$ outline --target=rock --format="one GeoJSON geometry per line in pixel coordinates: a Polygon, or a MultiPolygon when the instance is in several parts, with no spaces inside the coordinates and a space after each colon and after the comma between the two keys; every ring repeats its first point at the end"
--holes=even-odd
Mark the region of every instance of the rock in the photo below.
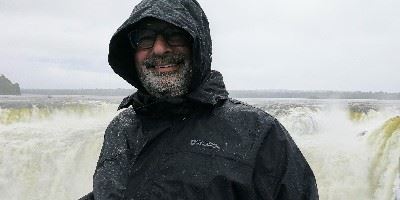
{"type": "Polygon", "coordinates": [[[2,74],[1,76],[0,74],[0,95],[21,95],[20,88],[18,83],[14,83],[14,84],[7,78],[2,74]]]}

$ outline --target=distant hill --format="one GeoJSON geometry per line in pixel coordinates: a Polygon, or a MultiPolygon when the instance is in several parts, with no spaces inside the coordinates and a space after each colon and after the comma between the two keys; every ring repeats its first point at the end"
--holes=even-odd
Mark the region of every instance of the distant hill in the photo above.
{"type": "MultiPolygon", "coordinates": [[[[229,90],[230,97],[237,98],[295,98],[318,99],[367,99],[390,100],[400,100],[400,93],[374,92],[365,92],[357,91],[353,92],[345,91],[310,91],[288,90],[229,90]]],[[[105,96],[127,96],[135,92],[135,89],[22,89],[22,94],[50,95],[82,95],[105,96]]]]}
{"type": "Polygon", "coordinates": [[[14,84],[7,78],[2,74],[0,76],[0,95],[21,95],[20,88],[18,83],[14,83],[14,84]]]}
{"type": "Polygon", "coordinates": [[[294,98],[317,99],[367,99],[388,100],[400,100],[400,93],[376,92],[349,91],[312,91],[290,90],[234,90],[229,92],[232,97],[241,98],[294,98]]]}

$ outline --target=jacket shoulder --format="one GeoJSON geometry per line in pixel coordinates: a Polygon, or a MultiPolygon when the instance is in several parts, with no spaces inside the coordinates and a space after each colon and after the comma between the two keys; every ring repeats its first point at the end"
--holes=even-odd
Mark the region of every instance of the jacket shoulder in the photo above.
{"type": "Polygon", "coordinates": [[[216,110],[217,113],[220,113],[230,118],[235,117],[239,119],[253,120],[256,122],[263,122],[269,124],[273,123],[276,119],[271,115],[265,111],[261,109],[243,102],[236,99],[235,99],[230,98],[225,101],[223,105],[216,110]]]}
{"type": "Polygon", "coordinates": [[[137,124],[136,116],[132,108],[127,108],[118,114],[109,124],[106,130],[105,130],[103,143],[101,155],[99,159],[99,163],[102,163],[105,159],[109,159],[117,156],[118,155],[122,154],[128,150],[127,143],[130,136],[129,135],[137,124]]]}
{"type": "Polygon", "coordinates": [[[124,109],[118,113],[118,115],[114,117],[110,124],[117,124],[121,126],[128,125],[129,125],[136,122],[134,121],[138,121],[137,120],[136,114],[133,108],[131,107],[127,107],[129,108],[124,109]]]}
{"type": "Polygon", "coordinates": [[[248,152],[245,154],[255,156],[253,157],[247,157],[253,162],[255,158],[256,153],[261,145],[264,139],[276,125],[276,119],[272,116],[263,110],[242,102],[235,99],[228,99],[221,106],[214,110],[212,120],[214,127],[223,127],[218,129],[224,130],[222,135],[226,135],[232,141],[236,137],[237,145],[244,149],[243,152],[248,152]]]}
{"type": "Polygon", "coordinates": [[[121,132],[125,132],[126,130],[131,128],[137,125],[137,120],[138,122],[137,116],[133,108],[131,107],[124,109],[116,116],[113,119],[109,124],[106,130],[106,136],[109,135],[120,134],[121,132]]]}

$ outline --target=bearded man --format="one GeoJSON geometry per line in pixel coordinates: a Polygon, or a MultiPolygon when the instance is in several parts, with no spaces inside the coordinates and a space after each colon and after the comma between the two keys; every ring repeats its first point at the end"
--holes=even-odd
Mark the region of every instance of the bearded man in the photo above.
{"type": "Polygon", "coordinates": [[[117,31],[111,39],[109,53],[109,64],[117,74],[138,89],[136,93],[124,99],[118,109],[124,109],[110,124],[105,132],[104,141],[93,179],[93,192],[82,199],[133,199],[137,200],[158,199],[213,199],[218,200],[243,199],[248,200],[263,199],[267,200],[278,199],[294,200],[299,199],[318,199],[316,182],[312,171],[298,148],[284,127],[272,116],[261,110],[236,100],[229,98],[220,73],[211,69],[211,39],[208,21],[199,4],[194,0],[144,0],[134,8],[130,16],[117,31]]]}

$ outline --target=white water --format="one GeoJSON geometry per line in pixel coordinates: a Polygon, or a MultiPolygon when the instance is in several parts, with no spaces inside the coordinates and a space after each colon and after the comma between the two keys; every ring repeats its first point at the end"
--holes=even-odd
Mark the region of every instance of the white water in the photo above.
{"type": "MultiPolygon", "coordinates": [[[[91,190],[92,176],[101,147],[103,134],[108,122],[116,115],[117,102],[121,99],[74,97],[59,97],[51,99],[44,97],[28,97],[10,98],[0,97],[0,167],[0,199],[33,199],[77,199],[91,190]]],[[[243,99],[251,104],[261,107],[278,118],[289,131],[307,159],[316,176],[321,199],[363,199],[390,200],[395,199],[396,189],[399,185],[400,131],[400,118],[393,118],[400,115],[400,101],[345,101],[329,100],[323,101],[292,99],[243,99]],[[361,110],[352,111],[352,107],[361,108],[361,110]]]]}

